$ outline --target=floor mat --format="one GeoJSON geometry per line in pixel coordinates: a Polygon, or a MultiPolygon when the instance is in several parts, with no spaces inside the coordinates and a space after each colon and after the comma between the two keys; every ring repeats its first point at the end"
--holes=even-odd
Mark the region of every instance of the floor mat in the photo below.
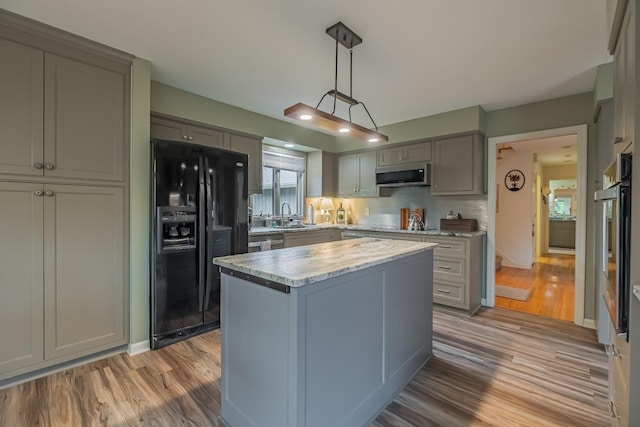
{"type": "Polygon", "coordinates": [[[501,297],[523,301],[527,301],[529,298],[531,293],[531,289],[525,289],[510,287],[502,285],[496,284],[495,287],[495,296],[501,297]]]}

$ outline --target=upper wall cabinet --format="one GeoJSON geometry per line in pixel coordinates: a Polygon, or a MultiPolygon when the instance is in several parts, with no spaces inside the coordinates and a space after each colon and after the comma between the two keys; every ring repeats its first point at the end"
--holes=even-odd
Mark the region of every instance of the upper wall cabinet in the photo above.
{"type": "Polygon", "coordinates": [[[60,56],[7,40],[0,39],[0,94],[0,116],[4,119],[0,131],[0,174],[40,176],[89,180],[124,181],[125,146],[128,136],[128,80],[128,71],[126,67],[107,68],[60,56]]]}
{"type": "Polygon", "coordinates": [[[336,163],[334,155],[320,150],[308,153],[307,158],[306,178],[307,180],[307,197],[315,198],[320,197],[334,197],[336,194],[335,163],[336,163]]]}
{"type": "Polygon", "coordinates": [[[338,178],[338,197],[377,197],[379,194],[375,181],[375,171],[377,159],[377,151],[367,151],[362,153],[343,155],[339,157],[338,162],[339,175],[338,178]]]}
{"type": "Polygon", "coordinates": [[[225,148],[230,150],[248,155],[249,168],[248,177],[248,190],[249,194],[262,194],[262,146],[261,139],[254,137],[240,135],[233,133],[227,133],[228,137],[228,142],[225,141],[225,148]]]}
{"type": "Polygon", "coordinates": [[[388,166],[406,163],[421,162],[428,162],[432,160],[432,146],[430,141],[427,142],[415,143],[396,147],[382,148],[378,150],[378,166],[388,166]]]}
{"type": "Polygon", "coordinates": [[[484,190],[484,137],[480,134],[473,134],[437,140],[433,141],[432,179],[431,188],[431,195],[452,195],[483,194],[484,190]]]}
{"type": "Polygon", "coordinates": [[[168,120],[152,116],[151,121],[151,136],[157,139],[188,142],[201,145],[217,148],[224,148],[224,132],[220,130],[209,128],[195,126],[171,120],[168,120]]]}
{"type": "Polygon", "coordinates": [[[236,132],[184,120],[152,115],[150,131],[151,138],[197,144],[247,154],[249,163],[248,178],[248,194],[262,194],[262,137],[236,132]]]}
{"type": "Polygon", "coordinates": [[[620,31],[615,47],[614,60],[614,152],[619,153],[625,150],[634,139],[635,127],[634,107],[635,99],[634,92],[635,84],[635,29],[634,12],[635,6],[634,2],[629,2],[622,16],[620,31]]]}

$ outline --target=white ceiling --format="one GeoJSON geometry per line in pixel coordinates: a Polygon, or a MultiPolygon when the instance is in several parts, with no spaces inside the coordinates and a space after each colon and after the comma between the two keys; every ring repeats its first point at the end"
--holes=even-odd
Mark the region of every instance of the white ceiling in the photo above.
{"type": "Polygon", "coordinates": [[[502,149],[503,156],[508,155],[509,148],[515,151],[525,151],[535,154],[539,163],[546,166],[554,165],[573,164],[577,164],[577,144],[578,142],[577,135],[567,135],[563,136],[529,140],[503,144],[497,147],[498,150],[502,149]]]}
{"type": "MultiPolygon", "coordinates": [[[[120,49],[152,61],[152,79],[233,105],[284,120],[282,110],[298,101],[314,106],[323,94],[333,87],[335,43],[324,30],[338,21],[342,21],[364,39],[363,43],[354,48],[353,96],[364,102],[379,126],[475,105],[491,110],[593,90],[596,65],[612,61],[606,50],[607,41],[605,0],[346,0],[188,0],[0,0],[1,7],[120,49]]],[[[348,53],[340,46],[339,90],[348,94],[348,53]]],[[[369,127],[364,115],[356,112],[353,120],[369,127]]]]}

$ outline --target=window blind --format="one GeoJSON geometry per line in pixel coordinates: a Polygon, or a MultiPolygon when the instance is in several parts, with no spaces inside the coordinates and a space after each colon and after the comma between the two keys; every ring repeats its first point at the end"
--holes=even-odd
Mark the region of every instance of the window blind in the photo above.
{"type": "Polygon", "coordinates": [[[292,171],[297,172],[305,172],[305,158],[292,155],[285,154],[268,151],[263,151],[263,166],[272,168],[292,171]]]}

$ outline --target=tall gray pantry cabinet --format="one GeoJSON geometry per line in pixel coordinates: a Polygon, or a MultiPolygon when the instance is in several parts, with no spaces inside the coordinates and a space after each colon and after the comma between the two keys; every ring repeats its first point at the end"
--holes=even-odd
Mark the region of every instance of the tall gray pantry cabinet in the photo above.
{"type": "Polygon", "coordinates": [[[132,56],[0,10],[0,149],[0,325],[0,385],[14,377],[126,345],[129,339],[128,298],[128,229],[130,86],[132,56]]]}

